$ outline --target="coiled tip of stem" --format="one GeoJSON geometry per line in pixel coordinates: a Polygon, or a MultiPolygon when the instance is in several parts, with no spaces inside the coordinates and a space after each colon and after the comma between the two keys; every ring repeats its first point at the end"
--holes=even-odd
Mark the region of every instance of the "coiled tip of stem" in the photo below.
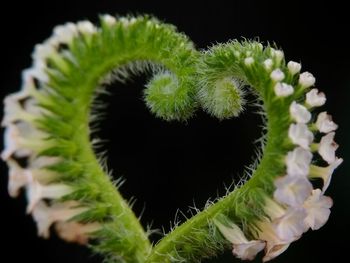
{"type": "Polygon", "coordinates": [[[244,98],[244,92],[241,87],[242,83],[232,78],[228,77],[210,82],[206,82],[202,84],[198,91],[197,95],[202,107],[210,114],[220,119],[227,119],[232,117],[236,117],[243,111],[243,107],[245,102],[244,98]]]}
{"type": "Polygon", "coordinates": [[[152,113],[161,118],[168,121],[173,120],[178,120],[183,121],[189,119],[192,115],[196,107],[195,105],[193,88],[190,82],[184,79],[180,80],[170,72],[160,72],[162,73],[155,74],[146,86],[144,93],[144,97],[146,104],[152,113]]]}

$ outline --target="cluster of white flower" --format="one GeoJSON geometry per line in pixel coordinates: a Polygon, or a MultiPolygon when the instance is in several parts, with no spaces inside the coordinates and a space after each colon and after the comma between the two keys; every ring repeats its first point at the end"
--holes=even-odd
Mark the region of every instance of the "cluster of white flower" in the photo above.
{"type": "MultiPolygon", "coordinates": [[[[0,157],[9,165],[9,173],[8,190],[11,197],[18,197],[21,188],[25,188],[28,201],[27,212],[32,214],[37,224],[39,236],[49,237],[49,229],[53,224],[59,236],[68,241],[86,243],[88,239],[88,233],[97,230],[102,226],[96,223],[83,224],[69,220],[88,209],[77,202],[58,202],[59,199],[71,193],[73,189],[68,185],[54,182],[60,175],[45,168],[61,161],[59,157],[41,156],[39,153],[50,147],[52,142],[49,135],[36,127],[35,120],[45,115],[49,116],[50,112],[39,106],[40,101],[45,100],[45,90],[43,86],[48,85],[47,58],[57,56],[60,44],[68,44],[79,34],[93,34],[96,30],[95,26],[87,21],[81,21],[76,24],[70,23],[55,27],[53,35],[42,44],[36,45],[32,55],[33,61],[32,67],[23,71],[22,78],[22,89],[18,92],[7,96],[4,101],[5,107],[2,125],[5,129],[4,137],[5,141],[5,147],[0,157]],[[22,165],[20,159],[25,159],[26,164],[22,165]]],[[[111,19],[106,16],[106,22],[110,23],[111,19]]]]}
{"type": "MultiPolygon", "coordinates": [[[[332,198],[323,195],[329,186],[333,171],[342,163],[342,159],[335,156],[335,152],[338,146],[334,141],[335,131],[338,127],[332,120],[331,116],[324,112],[319,113],[315,123],[310,123],[312,116],[309,110],[323,105],[327,98],[316,89],[310,89],[303,104],[293,101],[289,108],[291,122],[288,132],[289,139],[295,147],[287,153],[284,160],[286,168],[285,175],[275,180],[275,190],[272,198],[266,198],[265,211],[267,218],[257,223],[252,232],[258,233],[255,240],[248,240],[239,227],[233,224],[226,226],[218,222],[215,222],[223,236],[233,244],[233,254],[244,260],[252,260],[259,252],[265,248],[265,254],[263,261],[271,260],[285,251],[292,242],[300,238],[302,234],[309,229],[316,230],[322,227],[328,220],[332,203],[332,198]],[[317,153],[328,163],[328,167],[321,167],[311,164],[313,157],[317,153]],[[315,189],[309,180],[313,178],[320,178],[324,181],[322,189],[315,189]],[[318,143],[314,143],[314,136],[313,131],[325,134],[318,143]]],[[[263,62],[264,67],[270,74],[276,96],[282,98],[293,94],[295,87],[283,82],[286,74],[295,75],[301,71],[301,64],[292,61],[287,64],[288,73],[284,73],[280,68],[272,70],[273,60],[268,59],[263,62]]],[[[311,73],[300,73],[298,85],[302,88],[309,88],[314,85],[315,79],[311,73]]],[[[277,54],[280,60],[284,53],[277,54]]]]}

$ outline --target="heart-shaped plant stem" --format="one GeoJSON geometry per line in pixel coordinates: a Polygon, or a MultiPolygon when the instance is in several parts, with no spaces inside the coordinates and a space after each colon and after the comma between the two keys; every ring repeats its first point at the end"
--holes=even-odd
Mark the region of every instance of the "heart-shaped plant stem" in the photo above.
{"type": "Polygon", "coordinates": [[[252,259],[265,248],[264,262],[272,259],[284,251],[308,229],[317,230],[328,221],[332,200],[323,195],[329,185],[333,171],[343,161],[334,155],[338,145],[333,141],[337,126],[326,112],[321,112],[313,123],[311,111],[326,102],[325,95],[311,88],[316,80],[308,71],[300,74],[301,64],[291,61],[286,64],[283,52],[253,41],[231,42],[213,47],[202,53],[195,50],[192,43],[172,26],[160,23],[151,17],[125,18],[117,19],[107,15],[101,17],[101,27],[97,28],[88,21],[67,24],[55,28],[53,36],[35,48],[33,55],[33,67],[24,71],[22,90],[5,98],[5,116],[2,123],[5,128],[5,148],[1,157],[10,165],[9,194],[16,197],[22,187],[26,189],[28,200],[28,210],[37,222],[39,235],[48,238],[50,226],[54,225],[58,235],[68,241],[90,244],[92,249],[104,255],[107,262],[141,263],[200,262],[202,258],[212,257],[231,244],[234,255],[243,260],[252,259]],[[145,88],[145,102],[155,115],[167,120],[184,120],[189,118],[198,106],[220,119],[236,116],[243,110],[245,85],[256,95],[265,124],[258,156],[243,184],[214,203],[208,204],[204,210],[173,230],[154,247],[150,244],[147,234],[127,203],[120,194],[94,151],[96,140],[92,139],[91,122],[98,120],[100,105],[93,102],[95,94],[102,91],[103,83],[116,79],[123,81],[129,74],[151,70],[154,75],[145,88]],[[320,178],[324,181],[322,189],[314,188],[309,179],[320,178]],[[317,166],[314,158],[317,153],[329,165],[324,167],[317,166]],[[314,142],[316,132],[325,134],[318,143],[314,142]]]}

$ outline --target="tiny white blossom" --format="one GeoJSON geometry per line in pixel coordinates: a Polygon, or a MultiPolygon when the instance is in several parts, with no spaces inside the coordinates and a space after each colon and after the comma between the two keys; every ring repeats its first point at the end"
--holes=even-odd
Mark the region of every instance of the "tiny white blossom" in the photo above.
{"type": "Polygon", "coordinates": [[[344,160],[340,158],[336,158],[335,161],[328,166],[326,167],[321,167],[313,165],[310,166],[310,177],[313,178],[322,178],[323,182],[322,192],[324,193],[327,189],[328,188],[331,181],[332,175],[334,171],[343,161],[344,160]]]}
{"type": "Polygon", "coordinates": [[[276,59],[277,62],[280,63],[284,57],[284,55],[283,51],[279,50],[274,50],[274,54],[273,54],[276,59]]]}
{"type": "Polygon", "coordinates": [[[78,202],[74,201],[70,201],[62,203],[56,203],[50,206],[43,201],[39,201],[34,208],[32,212],[33,217],[37,224],[38,231],[38,235],[48,239],[50,233],[49,230],[51,225],[55,223],[60,221],[64,222],[69,220],[74,217],[88,210],[87,208],[81,206],[78,202]]]}
{"type": "Polygon", "coordinates": [[[315,83],[315,78],[311,73],[307,72],[304,72],[300,74],[299,79],[299,83],[302,87],[307,88],[308,88],[314,85],[315,83]]]}
{"type": "Polygon", "coordinates": [[[324,160],[328,162],[328,164],[333,163],[335,160],[335,151],[337,150],[338,146],[338,144],[334,142],[334,138],[335,134],[334,132],[331,132],[322,137],[320,142],[319,145],[318,151],[324,160]]]}
{"type": "Polygon", "coordinates": [[[273,60],[271,59],[266,59],[263,63],[266,70],[271,70],[273,65],[273,60]]]}
{"type": "Polygon", "coordinates": [[[290,107],[290,113],[292,117],[296,122],[301,123],[307,123],[309,122],[311,118],[311,114],[307,109],[307,108],[302,105],[297,103],[298,102],[293,101],[290,107]]]}
{"type": "Polygon", "coordinates": [[[294,90],[293,86],[289,85],[290,84],[282,83],[279,82],[275,84],[274,89],[276,96],[281,97],[285,97],[291,95],[294,91],[294,90]]]}
{"type": "Polygon", "coordinates": [[[1,158],[6,161],[13,155],[17,157],[25,157],[29,155],[34,152],[39,152],[48,143],[42,140],[46,137],[45,133],[33,128],[31,124],[24,122],[19,122],[15,124],[12,123],[8,124],[5,130],[4,135],[4,140],[5,148],[1,154],[1,158]]]}
{"type": "Polygon", "coordinates": [[[333,122],[331,115],[328,115],[327,112],[322,112],[318,114],[318,115],[316,123],[316,126],[319,131],[323,133],[328,133],[332,131],[335,131],[338,127],[338,125],[337,124],[333,122]]]}
{"type": "Polygon", "coordinates": [[[293,61],[289,61],[287,65],[288,69],[292,76],[293,75],[294,75],[300,72],[301,68],[301,64],[293,61]]]}
{"type": "Polygon", "coordinates": [[[219,229],[221,233],[226,239],[232,243],[233,247],[233,254],[237,257],[243,260],[253,260],[258,253],[265,248],[265,242],[258,240],[254,240],[248,241],[241,229],[236,225],[232,223],[228,226],[226,226],[215,220],[215,224],[219,229]]]}
{"type": "Polygon", "coordinates": [[[292,151],[288,152],[286,159],[287,173],[292,176],[302,176],[306,177],[308,175],[311,162],[313,156],[311,152],[301,147],[297,147],[292,151]]]}
{"type": "Polygon", "coordinates": [[[322,92],[318,92],[318,89],[311,89],[306,95],[306,103],[311,107],[317,107],[321,106],[325,104],[326,100],[325,94],[322,92]]]}
{"type": "Polygon", "coordinates": [[[89,21],[79,21],[77,24],[77,28],[79,32],[87,34],[94,34],[96,31],[96,29],[94,25],[89,21]]]}
{"type": "Polygon", "coordinates": [[[246,58],[245,58],[244,62],[246,66],[249,66],[253,64],[254,62],[254,58],[252,57],[248,57],[246,58]]]}
{"type": "Polygon", "coordinates": [[[289,128],[288,135],[291,140],[293,143],[302,147],[305,149],[309,149],[309,147],[314,138],[314,137],[313,133],[309,130],[306,124],[300,123],[296,123],[298,124],[291,124],[289,128]]]}
{"type": "Polygon", "coordinates": [[[19,194],[19,190],[25,186],[31,181],[32,181],[32,177],[30,172],[22,168],[18,165],[16,161],[9,159],[8,161],[7,159],[7,164],[9,167],[9,172],[8,189],[9,195],[12,197],[17,197],[19,194]]]}
{"type": "MultiPolygon", "coordinates": [[[[49,41],[47,42],[54,46],[56,46],[60,43],[69,44],[76,35],[77,37],[78,31],[77,25],[76,25],[73,23],[70,22],[63,25],[59,25],[54,28],[53,32],[55,33],[53,35],[49,41]]],[[[84,25],[80,25],[81,28],[84,25]]]]}
{"type": "Polygon", "coordinates": [[[267,220],[263,220],[263,221],[257,223],[259,229],[258,230],[258,238],[267,242],[266,243],[265,255],[263,258],[263,262],[265,262],[269,261],[283,253],[289,246],[292,241],[294,241],[295,240],[290,240],[286,241],[279,238],[276,232],[276,227],[271,222],[267,220]]]}
{"type": "Polygon", "coordinates": [[[17,94],[19,93],[15,93],[5,97],[4,102],[5,107],[4,108],[4,116],[1,125],[4,127],[9,125],[14,122],[21,120],[30,120],[31,116],[23,110],[19,101],[21,95],[20,93],[18,97],[17,94]]]}
{"type": "Polygon", "coordinates": [[[69,194],[73,191],[71,187],[67,185],[63,184],[55,184],[43,185],[41,184],[37,181],[32,181],[27,187],[27,197],[28,201],[27,212],[31,213],[40,200],[45,199],[57,199],[69,194]]]}
{"type": "Polygon", "coordinates": [[[286,241],[295,240],[299,239],[302,234],[307,230],[307,226],[304,221],[307,215],[305,209],[299,207],[297,208],[289,208],[284,216],[272,223],[274,223],[276,227],[276,233],[280,239],[286,241]]]}
{"type": "Polygon", "coordinates": [[[288,205],[293,207],[297,207],[303,204],[306,199],[310,196],[312,189],[312,185],[309,180],[303,177],[297,177],[289,175],[275,179],[275,183],[276,189],[274,193],[274,199],[280,203],[288,205]]]}
{"type": "Polygon", "coordinates": [[[307,215],[304,221],[312,230],[317,230],[323,226],[328,220],[330,213],[330,208],[332,207],[333,203],[333,202],[331,198],[323,195],[320,189],[315,189],[317,190],[313,190],[312,194],[305,202],[303,206],[305,209],[307,213],[307,215]]]}
{"type": "Polygon", "coordinates": [[[113,26],[116,22],[116,18],[115,17],[108,14],[106,14],[102,16],[103,21],[109,26],[113,26]]]}
{"type": "Polygon", "coordinates": [[[34,60],[32,65],[31,72],[32,77],[42,82],[46,83],[49,81],[49,77],[47,73],[46,74],[47,68],[47,63],[41,60],[34,60]]]}
{"type": "Polygon", "coordinates": [[[45,44],[36,44],[34,50],[32,54],[32,58],[35,60],[40,60],[44,61],[50,56],[56,52],[55,47],[54,49],[51,45],[45,44]]]}
{"type": "Polygon", "coordinates": [[[68,242],[74,242],[82,245],[86,245],[88,243],[89,237],[92,233],[97,231],[101,229],[102,228],[100,224],[96,222],[95,222],[84,224],[72,221],[64,222],[59,221],[55,225],[55,229],[59,237],[68,242]]]}
{"type": "Polygon", "coordinates": [[[285,75],[282,70],[278,68],[278,69],[273,70],[270,75],[271,79],[276,82],[278,82],[282,81],[285,77],[285,75]]]}

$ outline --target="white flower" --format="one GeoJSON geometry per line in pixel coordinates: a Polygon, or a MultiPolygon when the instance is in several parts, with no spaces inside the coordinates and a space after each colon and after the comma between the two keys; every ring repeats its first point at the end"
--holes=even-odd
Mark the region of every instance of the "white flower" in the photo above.
{"type": "Polygon", "coordinates": [[[270,75],[271,79],[276,82],[279,82],[283,80],[285,76],[285,75],[282,70],[278,68],[278,69],[273,70],[270,75]]]}
{"type": "Polygon", "coordinates": [[[302,176],[306,177],[308,175],[311,162],[313,156],[311,152],[301,147],[297,147],[292,151],[288,152],[287,156],[286,157],[287,173],[292,176],[302,176]]]}
{"type": "Polygon", "coordinates": [[[289,128],[288,135],[291,140],[293,143],[302,147],[305,149],[309,149],[309,145],[310,145],[314,138],[314,136],[313,134],[308,128],[305,124],[301,123],[296,123],[298,124],[291,124],[289,128]]]}
{"type": "Polygon", "coordinates": [[[34,208],[40,200],[45,199],[57,199],[69,194],[73,191],[71,187],[67,185],[63,184],[55,184],[43,185],[38,182],[39,181],[32,181],[27,187],[27,197],[28,201],[27,212],[30,213],[32,212],[34,208]]]}
{"type": "Polygon", "coordinates": [[[246,57],[248,58],[245,58],[244,62],[246,66],[249,66],[253,64],[254,62],[254,58],[250,57],[246,57]]]}
{"type": "Polygon", "coordinates": [[[46,44],[36,44],[33,52],[32,55],[33,60],[37,60],[46,61],[46,59],[56,52],[55,48],[50,45],[46,44]]]}
{"type": "Polygon", "coordinates": [[[338,127],[338,125],[332,121],[332,119],[331,115],[328,115],[327,112],[322,112],[319,114],[318,115],[316,123],[316,126],[319,131],[323,133],[330,133],[328,132],[335,131],[338,127]]]}
{"type": "Polygon", "coordinates": [[[287,65],[288,69],[292,76],[293,75],[294,75],[298,73],[299,71],[300,73],[301,68],[301,64],[293,61],[289,61],[287,65]]]}
{"type": "Polygon", "coordinates": [[[305,73],[301,73],[299,77],[299,83],[302,87],[307,88],[308,88],[314,85],[315,83],[315,78],[312,74],[308,72],[303,72],[305,73]]]}
{"type": "MultiPolygon", "coordinates": [[[[50,43],[52,45],[56,45],[60,43],[69,44],[75,36],[77,36],[78,33],[77,26],[73,23],[70,22],[63,25],[59,25],[55,27],[53,31],[54,33],[52,38],[47,42],[50,43]]],[[[80,25],[81,28],[84,25],[80,25]]]]}
{"type": "Polygon", "coordinates": [[[317,107],[321,106],[325,104],[326,100],[325,94],[322,92],[318,92],[318,89],[311,89],[306,95],[306,103],[311,107],[317,107]]]}
{"type": "MultiPolygon", "coordinates": [[[[31,116],[26,113],[22,108],[19,102],[17,96],[18,98],[17,93],[14,93],[5,97],[4,102],[5,107],[4,108],[4,116],[1,124],[3,127],[8,125],[13,122],[20,120],[30,120],[31,116]]],[[[18,95],[21,96],[21,94],[18,95]]]]}
{"type": "Polygon", "coordinates": [[[336,158],[335,161],[328,166],[326,167],[321,167],[313,165],[310,166],[310,177],[313,178],[322,178],[323,182],[322,194],[323,193],[327,190],[327,189],[329,185],[334,171],[343,161],[344,160],[340,158],[336,158]]]}
{"type": "Polygon", "coordinates": [[[294,91],[294,87],[285,83],[281,83],[279,82],[275,84],[274,89],[276,96],[281,97],[285,97],[291,95],[294,91]]]}
{"type": "Polygon", "coordinates": [[[311,114],[304,106],[293,101],[290,107],[290,113],[292,117],[296,122],[301,123],[307,123],[309,122],[311,118],[311,114]]]}
{"type": "Polygon", "coordinates": [[[304,221],[307,215],[305,210],[299,207],[297,208],[289,208],[284,216],[274,221],[273,224],[275,224],[276,233],[281,240],[287,241],[294,240],[292,241],[299,239],[302,234],[307,231],[307,226],[304,221]]]}
{"type": "Polygon", "coordinates": [[[280,239],[276,233],[276,231],[275,227],[272,223],[267,220],[263,220],[265,221],[258,222],[258,238],[262,240],[266,241],[265,255],[263,258],[263,262],[267,262],[267,261],[271,260],[281,254],[288,248],[290,244],[293,240],[285,241],[280,239]]]}
{"type": "Polygon", "coordinates": [[[102,16],[103,21],[109,26],[113,26],[116,22],[116,18],[115,17],[108,14],[106,14],[102,16]]]}
{"type": "Polygon", "coordinates": [[[4,140],[5,148],[1,154],[1,158],[6,161],[13,155],[17,157],[25,157],[29,155],[34,152],[38,152],[44,148],[50,145],[49,142],[43,140],[46,136],[46,134],[40,131],[33,128],[29,123],[23,122],[19,122],[15,124],[10,123],[6,128],[4,135],[4,140]]]}
{"type": "Polygon", "coordinates": [[[97,231],[101,229],[101,225],[100,224],[96,222],[84,224],[75,222],[71,222],[58,222],[55,224],[55,228],[59,237],[63,239],[68,242],[75,242],[79,244],[83,245],[87,244],[89,237],[92,233],[97,231]]]}
{"type": "Polygon", "coordinates": [[[290,175],[286,175],[288,176],[281,177],[275,180],[276,189],[274,193],[274,199],[280,203],[288,205],[293,207],[297,207],[303,204],[305,200],[309,197],[313,188],[309,180],[303,177],[297,177],[290,175]]]}
{"type": "Polygon", "coordinates": [[[271,69],[273,65],[273,60],[271,59],[266,59],[263,63],[264,66],[266,70],[271,70],[271,69]]]}
{"type": "Polygon", "coordinates": [[[332,207],[333,203],[332,199],[329,197],[323,195],[320,189],[317,189],[312,191],[312,195],[305,201],[304,206],[305,209],[307,213],[307,215],[304,221],[312,230],[317,230],[323,226],[328,220],[330,213],[330,208],[332,207]]]}
{"type": "Polygon", "coordinates": [[[30,182],[32,179],[31,173],[30,173],[26,170],[21,168],[17,163],[17,162],[11,159],[10,159],[6,162],[9,167],[9,172],[8,189],[9,195],[12,197],[17,197],[19,194],[19,190],[30,182]]]}
{"type": "Polygon", "coordinates": [[[4,141],[5,147],[1,154],[1,158],[5,161],[7,161],[12,155],[16,155],[16,157],[25,157],[31,154],[32,153],[32,149],[28,148],[26,144],[27,144],[27,140],[23,139],[17,126],[13,124],[9,124],[5,130],[4,135],[4,141]]]}
{"type": "Polygon", "coordinates": [[[62,203],[56,203],[50,206],[46,205],[44,201],[40,201],[34,208],[32,213],[33,217],[37,224],[38,231],[38,235],[48,239],[50,233],[49,230],[51,225],[55,223],[60,221],[64,222],[69,220],[78,215],[88,210],[87,208],[81,207],[79,203],[75,201],[70,201],[62,203]]]}
{"type": "Polygon", "coordinates": [[[228,226],[226,226],[215,220],[215,224],[219,229],[221,233],[226,239],[232,243],[233,247],[233,254],[237,257],[243,260],[253,260],[258,253],[265,248],[265,242],[258,240],[254,240],[248,241],[241,229],[236,225],[232,223],[228,226]]]}
{"type": "Polygon", "coordinates": [[[321,142],[320,140],[318,151],[324,160],[328,162],[328,164],[333,163],[335,160],[335,151],[337,150],[338,146],[338,144],[334,142],[334,138],[335,134],[334,132],[331,132],[321,138],[321,142]]]}
{"type": "Polygon", "coordinates": [[[94,34],[96,31],[96,27],[89,21],[79,21],[76,25],[79,32],[86,34],[94,34]]]}
{"type": "Polygon", "coordinates": [[[276,59],[277,63],[280,63],[284,57],[284,55],[283,51],[279,50],[274,50],[274,52],[272,52],[272,54],[276,59]]]}

